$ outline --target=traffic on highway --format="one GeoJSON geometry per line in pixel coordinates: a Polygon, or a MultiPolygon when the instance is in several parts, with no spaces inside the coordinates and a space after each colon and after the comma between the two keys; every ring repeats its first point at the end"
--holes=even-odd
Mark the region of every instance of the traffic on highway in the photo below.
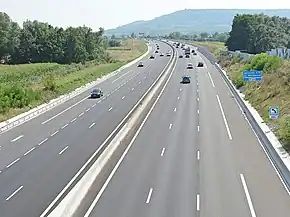
{"type": "Polygon", "coordinates": [[[290,205],[289,192],[244,116],[223,79],[215,66],[193,46],[188,46],[181,43],[152,40],[149,45],[151,49],[148,55],[138,62],[109,78],[95,87],[71,99],[41,115],[0,135],[0,217],[27,217],[48,216],[52,211],[78,182],[87,170],[85,166],[93,154],[98,152],[111,136],[114,131],[138,101],[163,73],[168,72],[166,81],[138,129],[131,129],[132,136],[125,150],[111,171],[105,171],[104,184],[81,209],[79,216],[92,217],[242,217],[257,217],[290,216],[290,205]],[[172,68],[168,71],[170,63],[172,68]]]}

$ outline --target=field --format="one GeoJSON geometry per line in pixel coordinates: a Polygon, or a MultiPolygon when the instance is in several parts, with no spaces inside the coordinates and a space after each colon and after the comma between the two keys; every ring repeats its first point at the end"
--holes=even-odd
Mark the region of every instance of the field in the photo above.
{"type": "Polygon", "coordinates": [[[191,43],[202,46],[208,48],[209,51],[217,56],[218,56],[220,51],[222,50],[226,50],[226,48],[223,42],[199,42],[195,41],[191,43]]]}
{"type": "Polygon", "coordinates": [[[265,121],[273,130],[286,149],[290,151],[290,101],[290,61],[286,60],[282,60],[276,57],[270,57],[265,54],[262,54],[252,60],[250,64],[246,64],[245,62],[234,59],[223,60],[222,63],[223,67],[228,73],[235,85],[244,93],[246,98],[259,113],[265,121]],[[249,70],[249,65],[251,69],[263,70],[263,81],[260,83],[245,83],[242,78],[242,71],[245,69],[249,70]],[[269,119],[268,114],[269,106],[275,106],[276,104],[279,108],[279,118],[276,120],[269,119]]]}
{"type": "Polygon", "coordinates": [[[93,61],[82,64],[61,65],[54,63],[23,64],[21,65],[0,65],[0,122],[26,111],[34,107],[50,100],[62,94],[67,93],[85,84],[113,71],[145,53],[147,48],[145,42],[140,40],[130,40],[132,39],[122,41],[122,46],[112,49],[108,49],[108,52],[115,61],[105,64],[99,64],[93,61]]]}

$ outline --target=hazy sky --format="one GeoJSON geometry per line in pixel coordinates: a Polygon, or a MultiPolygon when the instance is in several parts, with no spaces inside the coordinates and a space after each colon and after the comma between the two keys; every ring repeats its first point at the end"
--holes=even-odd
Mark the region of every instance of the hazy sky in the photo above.
{"type": "Polygon", "coordinates": [[[22,23],[25,19],[47,22],[55,26],[63,26],[61,27],[86,25],[96,30],[100,27],[104,27],[106,29],[112,28],[138,20],[145,20],[152,19],[161,15],[188,8],[196,9],[205,8],[230,8],[257,9],[262,6],[262,9],[281,9],[290,8],[290,1],[282,0],[269,1],[261,0],[197,0],[199,1],[191,0],[113,0],[41,0],[0,0],[1,1],[6,2],[0,5],[0,10],[5,12],[15,21],[22,23]]]}

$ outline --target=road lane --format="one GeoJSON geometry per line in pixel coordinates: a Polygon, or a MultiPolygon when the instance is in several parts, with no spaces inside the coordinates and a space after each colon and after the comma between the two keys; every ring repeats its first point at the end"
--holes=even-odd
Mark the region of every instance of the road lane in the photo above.
{"type": "MultiPolygon", "coordinates": [[[[140,71],[139,75],[130,80],[122,86],[118,86],[120,87],[108,97],[104,97],[100,99],[88,99],[82,103],[70,110],[64,113],[63,115],[44,125],[40,125],[36,128],[31,129],[31,128],[25,130],[28,131],[24,136],[24,137],[13,143],[2,143],[2,149],[0,152],[0,170],[15,159],[22,156],[26,152],[34,147],[45,139],[49,138],[56,133],[61,132],[63,127],[67,127],[73,121],[78,121],[82,115],[86,115],[90,116],[99,117],[102,115],[106,115],[109,108],[112,107],[117,108],[124,105],[127,109],[131,107],[127,105],[129,99],[132,105],[136,100],[131,97],[131,93],[137,93],[136,97],[140,97],[140,93],[148,88],[151,81],[151,83],[156,79],[160,72],[168,62],[169,58],[162,58],[159,62],[155,62],[156,66],[152,67],[150,71],[145,69],[144,71],[140,71]],[[131,91],[134,89],[142,87],[142,91],[138,90],[131,91]],[[121,98],[127,96],[126,100],[121,98]],[[152,74],[148,73],[152,70],[152,74]],[[139,84],[139,80],[141,83],[139,84]]],[[[21,128],[22,126],[18,127],[21,128]]]]}
{"type": "Polygon", "coordinates": [[[91,216],[160,216],[196,216],[196,195],[198,183],[196,178],[197,167],[196,150],[197,152],[196,132],[197,113],[191,112],[196,110],[196,88],[194,76],[192,85],[181,85],[179,81],[185,70],[185,66],[186,60],[180,59],[175,71],[175,73],[153,111],[130,150],[92,212],[91,216]],[[114,209],[111,208],[113,203],[114,209]]]}
{"type": "Polygon", "coordinates": [[[210,74],[216,87],[216,92],[219,96],[224,108],[224,111],[227,116],[228,123],[232,133],[233,138],[232,147],[230,147],[231,153],[228,154],[234,157],[233,163],[236,165],[238,172],[244,175],[251,197],[252,201],[257,217],[261,216],[265,217],[278,216],[288,216],[290,212],[290,197],[266,155],[263,149],[241,111],[224,82],[220,76],[218,71],[208,63],[210,74]]]}
{"type": "Polygon", "coordinates": [[[123,92],[118,92],[119,98],[112,101],[103,114],[99,111],[97,106],[90,109],[91,115],[88,113],[83,115],[53,136],[26,156],[22,158],[10,168],[3,170],[0,176],[0,190],[0,204],[0,209],[5,217],[20,216],[26,217],[39,216],[71,179],[93,153],[117,125],[129,110],[140,98],[152,83],[154,76],[156,79],[162,69],[157,65],[148,78],[144,76],[142,82],[132,82],[130,86],[124,86],[123,92]],[[8,201],[5,199],[11,195],[20,185],[24,187],[17,194],[8,201]],[[123,95],[129,96],[122,100],[123,95]],[[26,207],[34,207],[29,209],[26,207]]]}
{"type": "MultiPolygon", "coordinates": [[[[79,110],[79,107],[83,107],[83,104],[87,102],[88,91],[85,92],[64,103],[29,121],[0,135],[1,144],[6,144],[16,137],[20,135],[24,135],[32,130],[29,129],[34,128],[41,123],[58,114],[64,110],[73,106],[72,110],[79,110]]],[[[137,68],[137,63],[120,72],[116,75],[106,80],[97,86],[104,89],[105,93],[110,93],[119,86],[139,72],[144,70],[144,71],[148,70],[148,67],[155,66],[157,61],[161,65],[166,64],[166,60],[162,59],[163,58],[158,58],[154,61],[148,59],[148,55],[144,58],[145,68],[137,68]],[[112,81],[128,72],[128,71],[133,70],[121,79],[116,82],[112,83],[112,81]]],[[[168,49],[168,45],[161,43],[160,46],[163,50],[168,49]]],[[[65,113],[57,117],[65,118],[65,113]]],[[[154,51],[154,47],[153,49],[149,55],[154,51]]]]}

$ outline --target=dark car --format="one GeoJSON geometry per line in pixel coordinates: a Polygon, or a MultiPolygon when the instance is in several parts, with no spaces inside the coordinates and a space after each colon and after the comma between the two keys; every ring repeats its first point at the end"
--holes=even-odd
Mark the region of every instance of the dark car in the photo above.
{"type": "Polygon", "coordinates": [[[190,83],[191,81],[190,76],[186,75],[182,77],[181,83],[185,84],[186,83],[190,83]]]}
{"type": "Polygon", "coordinates": [[[191,57],[187,54],[186,53],[185,58],[189,58],[191,57]]]}
{"type": "Polygon", "coordinates": [[[183,55],[179,55],[179,58],[183,58],[183,55]]]}
{"type": "Polygon", "coordinates": [[[97,88],[95,90],[94,88],[91,92],[91,96],[89,97],[94,98],[99,98],[103,96],[103,91],[101,89],[97,88]]]}
{"type": "Polygon", "coordinates": [[[191,52],[194,53],[195,53],[195,50],[193,48],[191,52]]]}
{"type": "Polygon", "coordinates": [[[156,49],[155,53],[159,53],[158,49],[157,51],[156,49]]]}
{"type": "Polygon", "coordinates": [[[166,55],[167,56],[171,56],[171,53],[168,52],[166,55]]]}
{"type": "Polygon", "coordinates": [[[187,68],[188,69],[193,69],[193,64],[192,63],[188,63],[187,68]]]}
{"type": "Polygon", "coordinates": [[[198,67],[203,67],[204,65],[202,62],[198,62],[197,68],[198,67]]]}
{"type": "Polygon", "coordinates": [[[163,52],[162,54],[161,52],[160,56],[164,56],[163,52]]]}
{"type": "Polygon", "coordinates": [[[159,50],[159,47],[157,47],[157,50],[159,50]]]}
{"type": "Polygon", "coordinates": [[[138,67],[143,67],[144,66],[143,62],[139,62],[138,67]]]}
{"type": "Polygon", "coordinates": [[[192,53],[193,55],[197,55],[197,53],[195,52],[192,53]]]}
{"type": "Polygon", "coordinates": [[[150,57],[150,59],[154,59],[155,58],[152,54],[150,57]]]}

